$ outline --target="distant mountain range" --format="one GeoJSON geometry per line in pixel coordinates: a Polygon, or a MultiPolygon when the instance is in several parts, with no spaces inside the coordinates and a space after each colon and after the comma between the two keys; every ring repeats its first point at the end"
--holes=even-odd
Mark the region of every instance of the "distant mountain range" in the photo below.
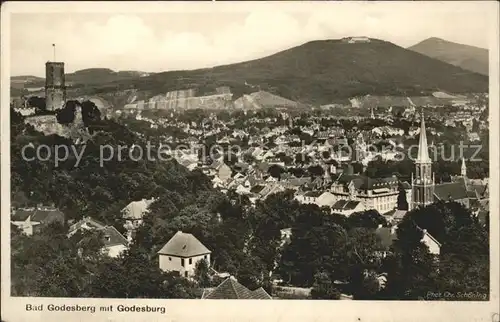
{"type": "Polygon", "coordinates": [[[442,61],[462,68],[468,70],[485,75],[488,75],[489,62],[487,49],[456,43],[433,37],[425,40],[415,45],[408,48],[408,49],[442,61]]]}
{"type": "Polygon", "coordinates": [[[212,92],[219,86],[229,86],[235,99],[243,95],[262,90],[300,103],[311,104],[329,104],[352,97],[362,96],[367,94],[374,95],[416,96],[427,95],[437,91],[456,93],[488,92],[488,77],[461,68],[381,40],[373,39],[352,43],[340,39],[314,41],[256,60],[204,69],[164,72],[147,75],[140,72],[117,72],[107,69],[89,69],[66,75],[66,80],[75,84],[85,84],[79,90],[78,95],[90,95],[134,88],[150,97],[173,90],[195,88],[200,95],[212,92]]]}
{"type": "MultiPolygon", "coordinates": [[[[89,85],[104,84],[112,82],[141,77],[148,76],[152,73],[148,73],[140,71],[115,71],[105,68],[89,68],[66,74],[65,77],[66,82],[76,85],[82,84],[83,85],[89,85]]],[[[25,85],[25,87],[30,87],[45,86],[45,78],[34,76],[15,76],[10,78],[12,83],[21,83],[25,85]]]]}

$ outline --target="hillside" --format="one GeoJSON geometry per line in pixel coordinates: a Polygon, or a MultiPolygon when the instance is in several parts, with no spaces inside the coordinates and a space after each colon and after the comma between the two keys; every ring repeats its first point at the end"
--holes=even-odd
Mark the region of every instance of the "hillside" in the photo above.
{"type": "Polygon", "coordinates": [[[256,108],[275,108],[292,107],[296,107],[299,105],[295,102],[276,95],[263,91],[257,91],[259,92],[252,93],[248,95],[244,95],[239,98],[234,102],[234,106],[237,108],[253,109],[256,108]]]}
{"type": "Polygon", "coordinates": [[[340,98],[346,98],[368,94],[375,95],[416,96],[429,95],[436,91],[443,91],[455,93],[484,92],[488,91],[488,80],[486,76],[467,71],[384,41],[372,39],[370,43],[358,43],[350,44],[337,40],[313,41],[264,58],[246,62],[203,69],[184,71],[173,71],[154,74],[148,77],[137,78],[118,83],[108,84],[109,89],[117,88],[122,89],[134,87],[140,91],[151,91],[155,94],[177,89],[197,88],[200,95],[205,91],[211,91],[217,86],[230,85],[235,99],[245,94],[255,92],[255,88],[301,103],[328,104],[340,98]]]}
{"type": "MultiPolygon", "coordinates": [[[[87,69],[79,70],[73,73],[67,73],[65,76],[66,82],[76,87],[83,85],[99,85],[117,81],[132,79],[150,75],[150,73],[139,71],[115,71],[105,68],[91,68],[87,69]]],[[[10,78],[12,86],[15,84],[23,84],[25,88],[28,87],[33,87],[44,86],[45,82],[44,78],[33,76],[14,76],[10,78]]]]}
{"type": "Polygon", "coordinates": [[[487,49],[456,43],[437,38],[429,38],[415,45],[408,48],[408,49],[422,54],[462,68],[468,70],[485,75],[488,75],[488,51],[487,49]]]}
{"type": "Polygon", "coordinates": [[[330,40],[314,41],[256,60],[204,69],[162,72],[145,76],[139,72],[117,72],[107,69],[89,69],[66,75],[66,80],[73,85],[67,95],[71,96],[112,94],[132,89],[145,95],[145,99],[175,90],[196,89],[197,96],[203,96],[215,92],[217,87],[228,86],[233,94],[233,100],[256,91],[265,91],[298,103],[323,105],[332,103],[342,99],[367,95],[392,96],[425,96],[437,91],[455,93],[488,92],[488,76],[480,75],[381,40],[371,39],[369,43],[347,43],[341,40],[330,40]]]}

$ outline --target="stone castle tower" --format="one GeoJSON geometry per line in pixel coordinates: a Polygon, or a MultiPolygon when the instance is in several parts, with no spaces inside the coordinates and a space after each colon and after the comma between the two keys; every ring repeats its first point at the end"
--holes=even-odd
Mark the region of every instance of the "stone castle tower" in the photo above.
{"type": "Polygon", "coordinates": [[[429,156],[424,117],[423,113],[422,111],[418,153],[415,163],[416,172],[414,179],[412,173],[412,195],[410,207],[414,209],[420,206],[426,206],[434,202],[434,191],[435,183],[434,176],[432,172],[432,162],[429,156]]]}
{"type": "Polygon", "coordinates": [[[54,111],[63,108],[66,100],[66,91],[65,82],[64,63],[62,62],[46,62],[46,81],[45,88],[46,108],[50,111],[54,111]]]}

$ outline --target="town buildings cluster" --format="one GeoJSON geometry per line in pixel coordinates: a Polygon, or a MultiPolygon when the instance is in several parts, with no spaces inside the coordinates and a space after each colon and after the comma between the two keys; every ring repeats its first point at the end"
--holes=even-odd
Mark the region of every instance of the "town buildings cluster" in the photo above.
{"type": "MultiPolygon", "coordinates": [[[[387,219],[391,227],[378,227],[377,232],[386,248],[394,241],[397,225],[409,210],[428,205],[440,200],[451,200],[461,203],[478,216],[488,211],[488,178],[471,180],[467,176],[467,162],[462,156],[460,174],[454,175],[450,183],[436,182],[432,167],[433,163],[429,155],[428,132],[436,141],[443,133],[438,128],[426,128],[424,115],[415,112],[415,107],[402,109],[402,116],[420,118],[420,126],[411,126],[406,130],[398,126],[390,112],[391,106],[385,113],[371,109],[366,119],[382,121],[383,125],[366,128],[344,128],[336,117],[309,115],[307,123],[287,113],[276,116],[248,117],[243,125],[236,120],[222,120],[215,114],[201,120],[179,120],[177,108],[182,100],[183,109],[201,104],[199,98],[193,101],[193,93],[180,91],[150,100],[158,109],[173,109],[169,117],[152,117],[145,114],[144,102],[135,103],[117,111],[117,115],[127,116],[147,124],[147,128],[159,131],[168,128],[176,128],[182,137],[162,132],[160,139],[166,143],[183,144],[184,148],[173,151],[172,157],[191,171],[199,170],[212,180],[213,187],[225,193],[233,192],[248,198],[252,204],[273,194],[287,190],[293,190],[294,199],[303,204],[313,204],[329,209],[329,213],[347,216],[364,211],[375,210],[387,219]],[[365,172],[370,162],[379,158],[383,161],[398,161],[398,150],[405,150],[408,140],[418,139],[418,152],[415,162],[415,170],[410,179],[406,180],[395,175],[370,178],[365,172]],[[397,201],[403,195],[409,207],[403,210],[397,201]],[[209,137],[215,138],[210,147],[208,158],[206,152],[209,137]],[[239,147],[233,154],[231,146],[239,147]]],[[[87,217],[70,224],[68,238],[79,232],[98,232],[103,242],[103,252],[112,257],[116,257],[129,247],[134,235],[155,199],[131,201],[122,211],[127,233],[122,235],[116,228],[87,217]]],[[[158,265],[162,271],[175,271],[185,278],[193,278],[197,263],[204,259],[210,265],[212,253],[220,250],[210,250],[191,234],[179,231],[158,251],[158,265]]],[[[55,207],[13,208],[11,222],[28,235],[35,234],[40,228],[53,222],[65,222],[64,214],[55,207]]],[[[464,105],[448,115],[444,126],[464,125],[470,142],[476,140],[482,130],[487,130],[488,122],[484,117],[485,106],[464,105]]],[[[208,299],[220,298],[269,299],[270,295],[263,289],[249,290],[232,277],[213,271],[218,275],[226,278],[217,288],[204,290],[202,297],[208,299]]],[[[63,63],[47,63],[46,105],[48,110],[53,111],[61,108],[66,100],[63,63]]],[[[425,230],[422,238],[433,254],[439,254],[440,243],[425,230]]],[[[226,88],[218,88],[213,97],[207,98],[207,102],[232,100],[226,88]]],[[[282,229],[283,240],[290,238],[291,229],[282,229]]],[[[366,42],[364,38],[350,38],[347,42],[366,42]]],[[[436,110],[428,119],[439,117],[436,110]]]]}

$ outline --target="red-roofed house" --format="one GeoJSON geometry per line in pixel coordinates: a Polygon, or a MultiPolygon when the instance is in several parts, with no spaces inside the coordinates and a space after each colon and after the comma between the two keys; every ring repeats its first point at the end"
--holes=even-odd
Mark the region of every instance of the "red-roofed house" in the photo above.
{"type": "Polygon", "coordinates": [[[162,271],[176,271],[185,277],[190,277],[194,276],[196,265],[199,260],[206,260],[210,265],[210,257],[211,251],[207,248],[195,237],[191,234],[178,231],[162,248],[158,253],[159,257],[159,266],[162,271]]]}

